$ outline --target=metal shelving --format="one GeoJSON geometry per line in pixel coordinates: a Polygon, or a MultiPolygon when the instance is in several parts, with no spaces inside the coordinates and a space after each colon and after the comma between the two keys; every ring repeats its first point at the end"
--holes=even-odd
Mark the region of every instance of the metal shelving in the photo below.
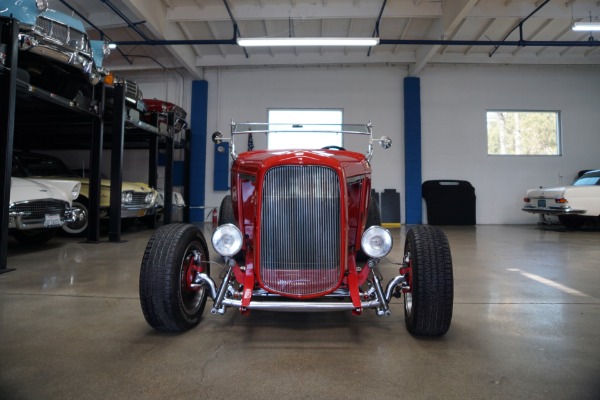
{"type": "MultiPolygon", "coordinates": [[[[173,145],[173,129],[163,132],[153,125],[130,118],[126,108],[123,85],[117,83],[111,91],[112,106],[105,110],[105,89],[102,83],[95,85],[91,104],[80,104],[31,85],[20,79],[14,66],[18,65],[18,20],[1,17],[0,22],[0,43],[7,57],[0,66],[0,132],[3,150],[0,155],[0,166],[5,166],[1,179],[3,211],[0,216],[1,233],[0,242],[0,273],[7,271],[8,208],[10,193],[13,148],[26,149],[72,149],[89,150],[90,185],[88,242],[100,242],[100,192],[102,156],[103,149],[111,149],[111,187],[122,187],[123,150],[132,148],[149,150],[149,185],[155,188],[157,183],[158,153],[159,145],[163,141],[167,153],[165,169],[165,208],[163,217],[165,225],[171,222],[173,145]]],[[[121,242],[121,191],[113,190],[110,197],[109,241],[121,242]]]]}

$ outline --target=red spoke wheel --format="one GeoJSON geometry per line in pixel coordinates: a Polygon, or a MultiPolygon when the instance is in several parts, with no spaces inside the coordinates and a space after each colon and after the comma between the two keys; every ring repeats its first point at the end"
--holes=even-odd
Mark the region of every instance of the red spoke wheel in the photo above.
{"type": "Polygon", "coordinates": [[[208,295],[208,289],[204,287],[198,288],[190,286],[198,272],[204,272],[209,274],[209,256],[207,244],[202,233],[197,227],[187,224],[170,224],[161,227],[153,235],[148,242],[141,265],[139,286],[141,307],[147,322],[154,328],[161,331],[180,332],[188,330],[199,324],[204,310],[208,295]]]}

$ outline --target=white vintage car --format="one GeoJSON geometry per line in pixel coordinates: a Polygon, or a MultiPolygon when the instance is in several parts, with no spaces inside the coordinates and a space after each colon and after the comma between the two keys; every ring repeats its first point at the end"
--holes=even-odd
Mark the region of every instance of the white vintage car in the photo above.
{"type": "Polygon", "coordinates": [[[596,222],[600,220],[600,170],[592,170],[583,174],[570,186],[545,188],[529,189],[526,193],[522,210],[529,213],[539,214],[544,218],[547,216],[554,216],[558,217],[559,222],[568,228],[578,228],[588,221],[596,222]]]}
{"type": "Polygon", "coordinates": [[[75,222],[79,217],[79,210],[72,207],[72,201],[79,196],[81,184],[76,181],[49,179],[28,179],[12,177],[9,210],[9,230],[15,239],[24,244],[43,244],[52,238],[58,229],[66,223],[75,222]]]}

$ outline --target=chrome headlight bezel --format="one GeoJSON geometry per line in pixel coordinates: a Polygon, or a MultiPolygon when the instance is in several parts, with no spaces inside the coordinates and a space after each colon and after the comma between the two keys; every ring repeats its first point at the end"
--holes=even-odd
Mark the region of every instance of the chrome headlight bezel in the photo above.
{"type": "Polygon", "coordinates": [[[35,2],[37,10],[40,12],[43,12],[47,10],[48,8],[48,0],[36,0],[35,2]]]}
{"type": "Polygon", "coordinates": [[[133,200],[133,192],[131,191],[123,191],[122,193],[121,200],[123,204],[130,204],[133,200]]]}
{"type": "Polygon", "coordinates": [[[217,253],[223,257],[231,257],[237,254],[241,250],[243,242],[243,236],[240,230],[234,224],[223,224],[216,228],[211,239],[213,247],[217,253]]]}
{"type": "Polygon", "coordinates": [[[371,258],[379,259],[385,257],[391,251],[393,244],[392,236],[388,230],[380,226],[372,226],[363,233],[361,240],[361,247],[364,253],[371,258]]]}
{"type": "Polygon", "coordinates": [[[71,192],[71,199],[74,200],[79,196],[81,188],[81,183],[78,182],[72,189],[71,192]]]}
{"type": "Polygon", "coordinates": [[[152,204],[154,202],[155,196],[154,198],[154,193],[150,192],[148,192],[144,200],[145,203],[148,204],[152,204]]]}

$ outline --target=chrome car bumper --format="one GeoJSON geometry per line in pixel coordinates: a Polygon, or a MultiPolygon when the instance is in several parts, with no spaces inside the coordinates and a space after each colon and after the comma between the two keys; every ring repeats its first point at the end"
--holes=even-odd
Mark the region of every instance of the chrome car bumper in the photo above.
{"type": "Polygon", "coordinates": [[[535,214],[556,215],[579,215],[587,213],[587,210],[579,210],[570,208],[570,207],[566,208],[562,208],[558,207],[554,208],[544,208],[528,207],[526,206],[522,208],[522,211],[535,214]]]}
{"type": "Polygon", "coordinates": [[[43,56],[64,64],[74,66],[81,69],[82,73],[86,75],[90,83],[94,85],[100,81],[100,75],[94,71],[94,64],[90,55],[79,51],[75,51],[58,43],[34,34],[19,34],[19,46],[20,50],[43,56]]]}
{"type": "Polygon", "coordinates": [[[142,217],[150,215],[154,215],[156,212],[156,208],[152,206],[153,207],[143,208],[128,208],[122,207],[121,210],[121,217],[124,218],[131,218],[142,217]]]}
{"type": "Polygon", "coordinates": [[[47,214],[43,220],[42,219],[26,221],[27,214],[22,212],[15,212],[9,213],[9,228],[13,228],[21,230],[25,230],[45,228],[55,228],[63,226],[63,225],[77,221],[81,215],[81,210],[73,208],[66,211],[64,215],[54,214],[47,214]]]}
{"type": "Polygon", "coordinates": [[[214,304],[210,312],[214,314],[225,314],[227,308],[232,307],[240,310],[245,309],[256,309],[268,311],[296,312],[319,311],[323,312],[338,311],[353,311],[360,312],[364,309],[375,309],[378,316],[390,316],[389,303],[393,297],[399,297],[396,293],[403,289],[410,289],[405,275],[399,275],[390,280],[384,290],[377,276],[372,273],[374,286],[370,292],[364,294],[369,298],[363,298],[358,307],[350,301],[350,291],[335,291],[330,297],[339,300],[325,301],[272,301],[279,296],[266,293],[262,290],[253,290],[252,299],[247,306],[243,307],[240,292],[234,298],[230,297],[235,291],[232,286],[228,284],[232,271],[231,266],[218,289],[215,281],[205,273],[199,273],[190,287],[201,289],[205,287],[214,304]]]}

